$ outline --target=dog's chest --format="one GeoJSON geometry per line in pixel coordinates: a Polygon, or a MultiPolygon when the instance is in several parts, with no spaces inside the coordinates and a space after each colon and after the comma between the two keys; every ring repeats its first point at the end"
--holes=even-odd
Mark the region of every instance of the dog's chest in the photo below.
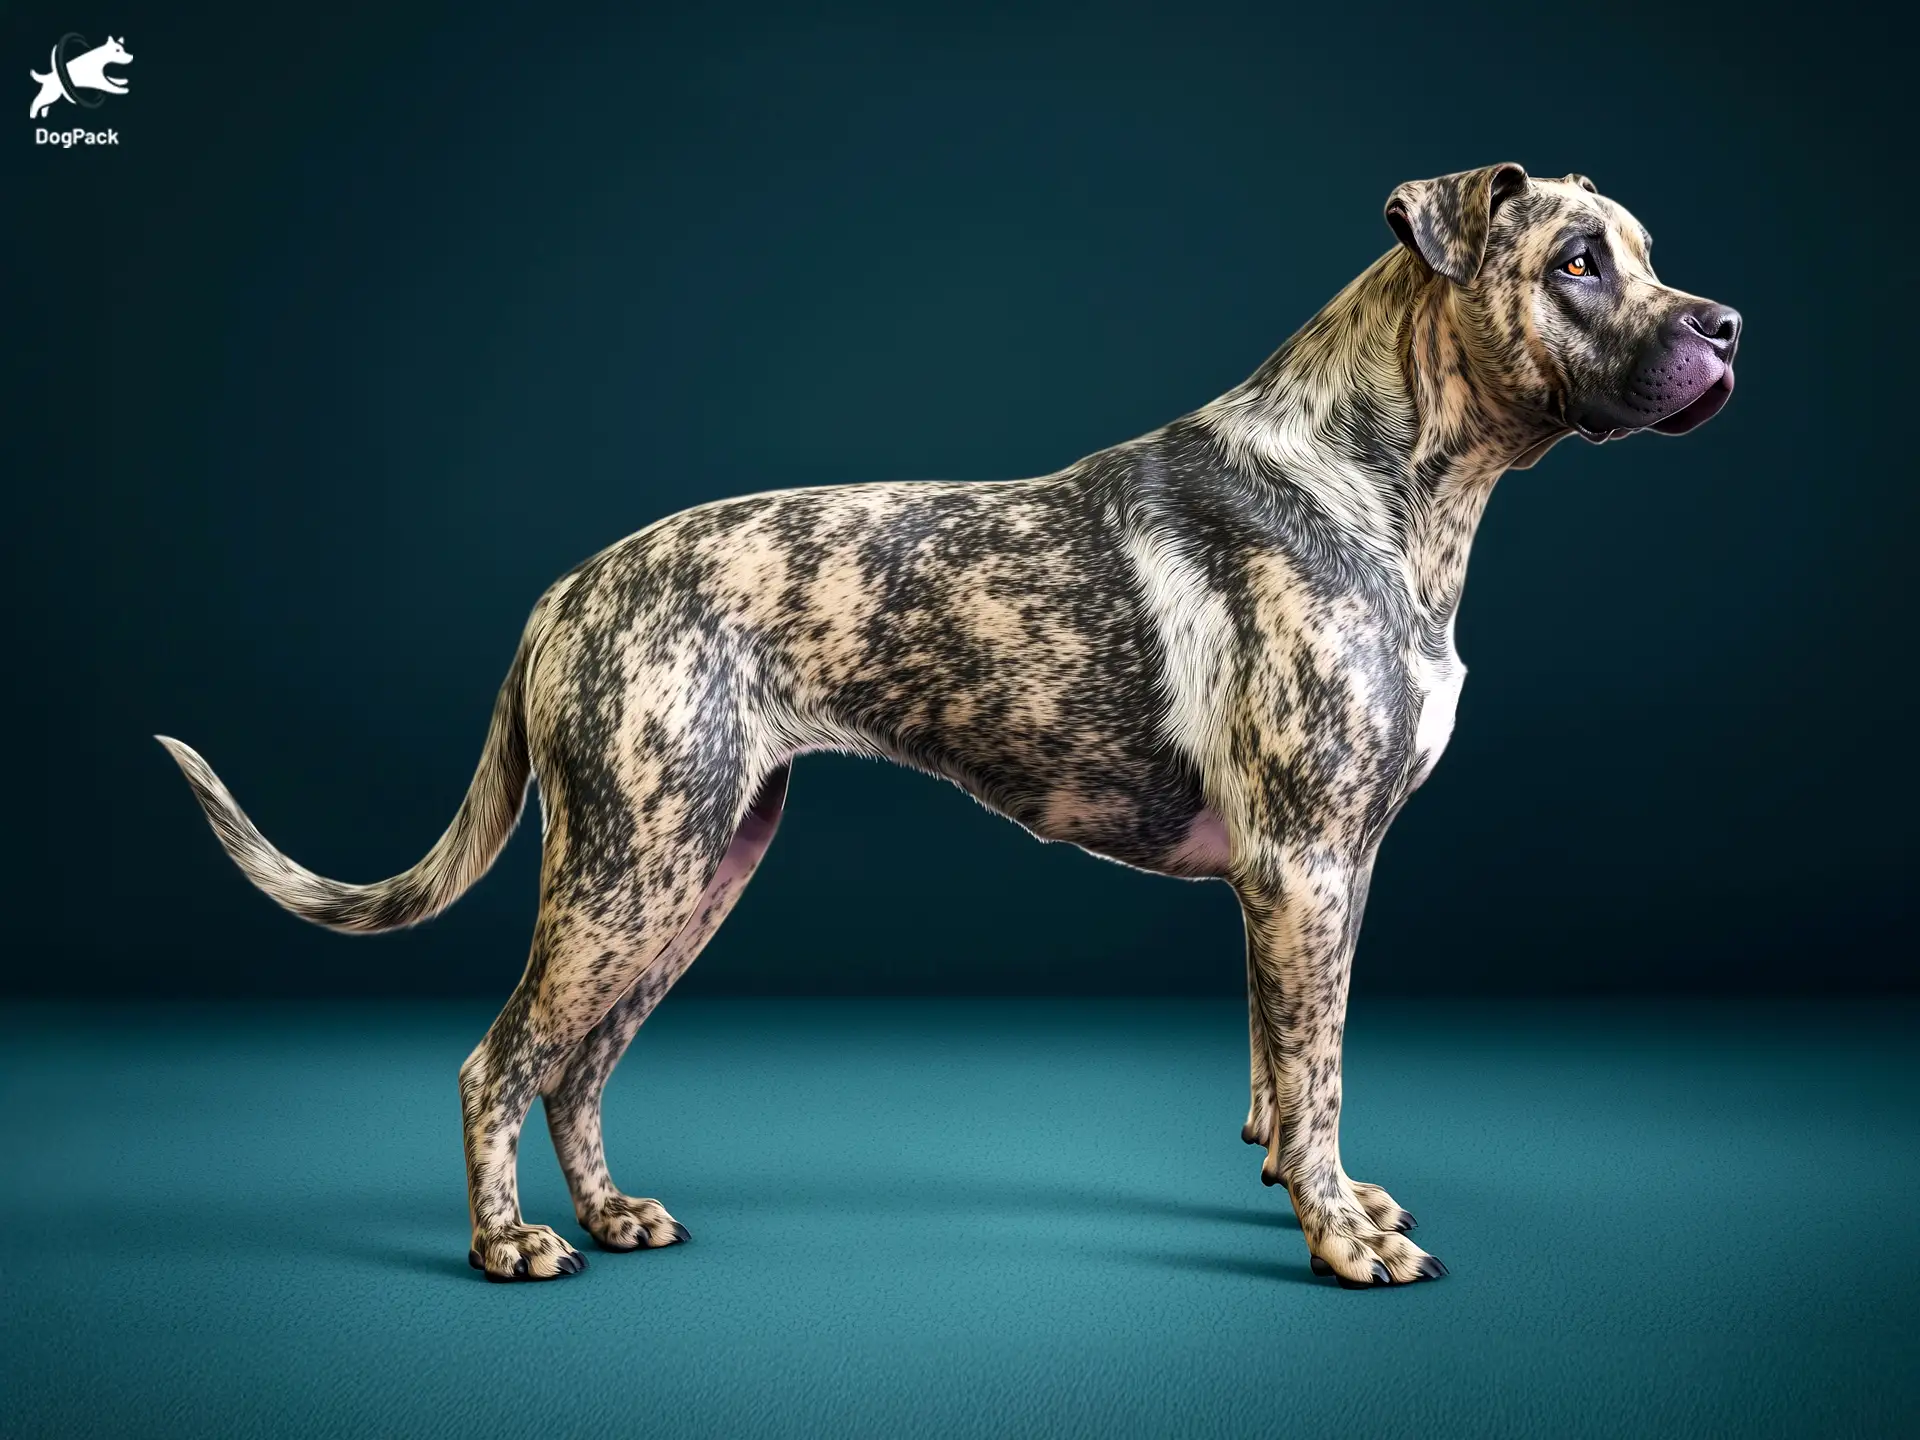
{"type": "Polygon", "coordinates": [[[1409,666],[1409,678],[1415,706],[1414,751],[1411,770],[1410,786],[1418,786],[1429,775],[1445,749],[1454,727],[1458,700],[1465,677],[1465,669],[1453,648],[1450,637],[1443,651],[1438,656],[1416,651],[1409,666]]]}

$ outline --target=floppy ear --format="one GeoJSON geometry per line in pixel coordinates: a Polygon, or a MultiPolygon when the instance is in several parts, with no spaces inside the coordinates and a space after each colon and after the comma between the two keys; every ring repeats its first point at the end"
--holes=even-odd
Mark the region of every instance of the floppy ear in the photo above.
{"type": "Polygon", "coordinates": [[[1469,284],[1480,271],[1494,208],[1501,200],[1523,188],[1529,177],[1519,164],[1505,163],[1398,185],[1389,197],[1385,209],[1386,221],[1402,244],[1421,258],[1434,271],[1457,284],[1469,284]]]}

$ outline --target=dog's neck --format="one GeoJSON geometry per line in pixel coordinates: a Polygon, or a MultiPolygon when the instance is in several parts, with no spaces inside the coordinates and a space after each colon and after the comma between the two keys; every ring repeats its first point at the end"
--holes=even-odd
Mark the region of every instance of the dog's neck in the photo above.
{"type": "Polygon", "coordinates": [[[1553,434],[1540,423],[1492,404],[1470,381],[1475,370],[1459,317],[1460,291],[1398,248],[1363,273],[1242,384],[1198,412],[1232,462],[1280,484],[1293,485],[1311,495],[1341,529],[1379,557],[1404,569],[1415,604],[1436,624],[1449,624],[1458,601],[1472,539],[1495,481],[1518,460],[1530,464],[1553,434]]]}

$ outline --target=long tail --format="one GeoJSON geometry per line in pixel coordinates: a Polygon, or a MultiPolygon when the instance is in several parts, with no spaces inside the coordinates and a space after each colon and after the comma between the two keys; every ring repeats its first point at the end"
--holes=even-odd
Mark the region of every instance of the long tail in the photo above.
{"type": "Polygon", "coordinates": [[[277,903],[301,918],[343,932],[378,932],[418,924],[448,907],[487,871],[511,835],[524,806],[530,772],[522,695],[528,645],[524,639],[496,701],[484,749],[471,785],[454,820],[424,858],[402,874],[369,885],[348,884],[319,876],[294,862],[272,845],[248,818],[204,759],[188,745],[166,736],[155,736],[179,765],[225,850],[251,881],[277,903]]]}

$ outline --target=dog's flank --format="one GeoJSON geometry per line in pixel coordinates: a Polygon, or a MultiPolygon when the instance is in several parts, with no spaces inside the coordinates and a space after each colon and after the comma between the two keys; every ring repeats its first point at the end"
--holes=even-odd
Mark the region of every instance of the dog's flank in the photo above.
{"type": "Polygon", "coordinates": [[[522,1221],[517,1192],[517,1139],[534,1096],[541,1094],[580,1224],[609,1249],[659,1248],[687,1237],[658,1201],[623,1195],[606,1170],[599,1093],[633,1035],[734,905],[776,832],[794,756],[825,748],[885,757],[947,779],[1036,835],[1163,875],[1229,880],[1243,905],[1248,943],[1250,1101],[1242,1136],[1267,1148],[1262,1178],[1288,1187],[1316,1267],[1354,1286],[1435,1278],[1445,1267],[1405,1237],[1414,1221],[1384,1190],[1348,1177],[1340,1159],[1341,1051],[1352,955],[1381,837],[1447,745],[1464,671],[1452,641],[1471,540],[1495,480],[1566,436],[1690,430],[1725,402],[1740,321],[1732,312],[1657,283],[1638,222],[1581,178],[1531,181],[1511,165],[1399,186],[1387,211],[1401,244],[1352,283],[1240,387],[1163,428],[1035,480],[777,490],[671,515],[600,553],[557,582],[536,605],[499,698],[481,765],[456,821],[419,866],[379,886],[343,886],[296,867],[263,839],[196,754],[168,741],[229,852],[253,881],[294,912],[341,929],[383,929],[427,918],[473,882],[507,839],[534,775],[544,805],[541,900],[525,975],[460,1074],[475,1266],[499,1281],[575,1273],[585,1262],[554,1230],[522,1221]]]}

